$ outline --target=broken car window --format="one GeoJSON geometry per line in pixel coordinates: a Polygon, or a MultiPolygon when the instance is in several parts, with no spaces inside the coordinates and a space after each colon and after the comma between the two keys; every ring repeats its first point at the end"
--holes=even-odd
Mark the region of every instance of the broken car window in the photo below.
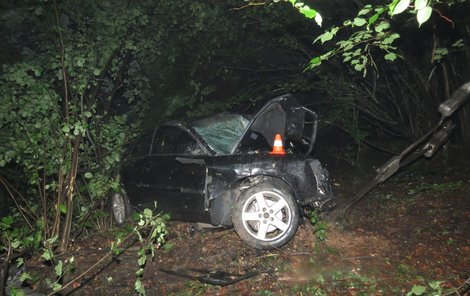
{"type": "Polygon", "coordinates": [[[249,119],[242,115],[236,114],[220,114],[215,116],[197,121],[192,124],[192,127],[217,154],[223,155],[230,154],[239,140],[246,128],[249,122],[249,119]]]}

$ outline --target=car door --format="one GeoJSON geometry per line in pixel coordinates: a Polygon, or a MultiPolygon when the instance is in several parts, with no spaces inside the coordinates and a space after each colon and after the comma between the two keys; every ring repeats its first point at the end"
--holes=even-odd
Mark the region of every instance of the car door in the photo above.
{"type": "Polygon", "coordinates": [[[162,210],[171,214],[173,218],[188,221],[203,221],[205,216],[205,194],[206,178],[205,151],[194,137],[186,130],[183,127],[174,125],[166,125],[159,128],[156,132],[150,148],[150,154],[138,161],[135,165],[141,168],[140,175],[142,192],[140,196],[141,206],[152,207],[156,200],[158,210],[162,210]]]}
{"type": "Polygon", "coordinates": [[[153,202],[149,199],[147,186],[148,187],[147,181],[142,180],[147,176],[149,168],[144,165],[145,161],[144,159],[151,153],[151,146],[156,129],[155,129],[140,136],[138,140],[127,150],[127,155],[125,155],[123,165],[121,172],[122,182],[130,200],[131,205],[138,208],[151,207],[153,202]]]}
{"type": "Polygon", "coordinates": [[[316,134],[316,114],[312,111],[302,106],[290,95],[286,95],[276,98],[270,101],[252,118],[238,144],[233,151],[234,154],[245,153],[261,153],[271,151],[276,134],[281,134],[282,138],[290,142],[297,141],[303,141],[306,148],[304,153],[310,153],[314,143],[316,134]]]}

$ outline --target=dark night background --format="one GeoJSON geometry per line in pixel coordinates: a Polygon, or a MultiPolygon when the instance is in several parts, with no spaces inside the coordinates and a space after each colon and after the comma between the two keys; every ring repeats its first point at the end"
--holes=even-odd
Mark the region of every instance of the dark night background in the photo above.
{"type": "MultiPolygon", "coordinates": [[[[331,168],[332,183],[344,198],[352,195],[377,166],[421,137],[439,120],[438,106],[460,86],[470,80],[470,1],[431,1],[433,12],[429,20],[418,26],[413,1],[407,11],[390,17],[387,8],[371,26],[344,24],[359,17],[369,22],[373,14],[393,1],[329,0],[304,1],[323,16],[322,28],[286,1],[248,2],[239,0],[83,1],[63,0],[3,0],[0,4],[0,175],[1,258],[26,250],[31,253],[47,250],[47,239],[56,238],[50,245],[64,252],[74,238],[109,227],[108,202],[109,193],[120,189],[119,169],[127,148],[142,133],[165,121],[174,120],[185,121],[223,111],[249,113],[276,96],[292,92],[301,103],[320,114],[319,136],[314,154],[331,168]],[[312,59],[335,51],[342,40],[354,46],[323,61],[319,67],[309,68],[312,59]],[[333,26],[341,28],[333,39],[324,43],[314,40],[333,26]],[[373,5],[361,16],[357,13],[368,4],[373,5]],[[400,35],[390,44],[386,38],[396,33],[400,35]],[[376,28],[382,23],[387,25],[383,32],[376,28]],[[385,58],[388,52],[397,59],[385,58]],[[353,179],[360,174],[364,179],[353,179]]],[[[463,164],[469,159],[470,139],[470,104],[465,104],[453,117],[456,128],[447,145],[432,159],[420,164],[435,170],[425,176],[441,175],[445,178],[429,181],[454,185],[442,188],[461,192],[457,200],[466,201],[464,186],[468,175],[463,164]]],[[[456,244],[446,242],[447,247],[460,246],[454,261],[468,268],[468,241],[461,237],[456,244]]],[[[448,286],[457,287],[465,281],[465,275],[454,272],[448,286]]],[[[407,193],[399,192],[401,174],[394,182],[389,196],[407,193]]],[[[469,218],[464,204],[459,220],[469,218]]],[[[438,187],[407,191],[428,192],[438,187]]],[[[418,176],[419,164],[409,176],[418,176]]],[[[224,292],[209,290],[210,295],[224,292]]],[[[362,227],[368,223],[356,221],[362,227]]]]}

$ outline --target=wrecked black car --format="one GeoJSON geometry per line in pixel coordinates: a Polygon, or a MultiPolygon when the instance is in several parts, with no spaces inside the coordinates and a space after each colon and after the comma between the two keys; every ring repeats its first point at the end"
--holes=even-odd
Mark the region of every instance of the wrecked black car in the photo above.
{"type": "Polygon", "coordinates": [[[254,116],[224,113],[186,124],[171,121],[142,136],[130,150],[121,172],[124,191],[113,195],[112,208],[116,221],[121,224],[130,217],[132,209],[153,208],[156,201],[158,210],[170,213],[174,220],[208,223],[215,226],[233,226],[242,240],[252,247],[262,249],[277,248],[287,243],[295,234],[305,209],[316,209],[323,210],[334,206],[327,172],[318,160],[310,157],[315,141],[317,126],[317,117],[314,112],[302,106],[289,94],[272,99],[254,116]]]}

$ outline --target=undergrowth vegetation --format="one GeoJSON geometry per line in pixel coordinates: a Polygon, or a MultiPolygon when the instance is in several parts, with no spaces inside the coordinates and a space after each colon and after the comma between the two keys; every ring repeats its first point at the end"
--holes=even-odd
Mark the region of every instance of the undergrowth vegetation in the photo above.
{"type": "Polygon", "coordinates": [[[58,293],[64,290],[69,292],[80,286],[81,279],[106,263],[117,259],[125,249],[134,244],[138,244],[134,290],[139,295],[146,295],[146,289],[141,280],[144,273],[148,257],[153,258],[156,250],[164,247],[167,239],[168,232],[166,224],[169,218],[168,214],[162,214],[147,208],[142,213],[135,213],[133,223],[121,227],[116,233],[116,238],[109,246],[109,251],[95,263],[83,272],[78,274],[75,269],[75,256],[63,255],[57,251],[57,236],[42,242],[41,231],[36,236],[23,228],[15,228],[14,215],[3,217],[0,223],[2,245],[8,246],[7,260],[18,251],[23,251],[29,248],[39,251],[42,263],[50,267],[49,276],[37,277],[29,273],[25,266],[25,258],[17,255],[12,263],[19,272],[10,283],[7,291],[12,295],[25,295],[21,287],[42,284],[38,282],[43,280],[53,293],[58,293]]]}

